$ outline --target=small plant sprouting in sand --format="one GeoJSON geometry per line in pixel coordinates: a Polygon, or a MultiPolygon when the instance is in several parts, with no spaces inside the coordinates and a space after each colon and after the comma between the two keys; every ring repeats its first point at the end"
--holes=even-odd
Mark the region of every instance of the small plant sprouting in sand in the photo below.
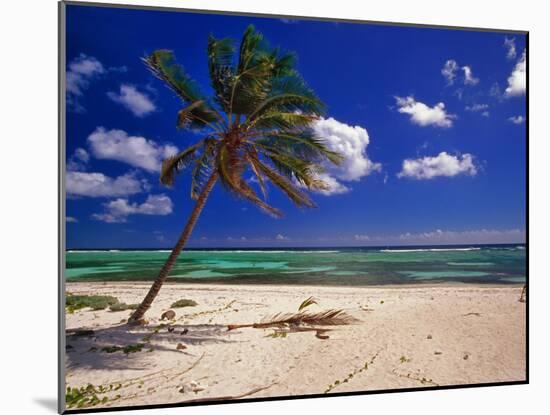
{"type": "Polygon", "coordinates": [[[310,297],[303,301],[299,307],[298,310],[300,312],[304,309],[311,305],[316,304],[318,305],[318,300],[315,298],[311,296],[310,297]]]}
{"type": "Polygon", "coordinates": [[[369,366],[373,364],[376,359],[381,351],[380,349],[378,352],[373,355],[369,361],[368,361],[362,366],[353,370],[352,372],[347,375],[347,377],[341,380],[337,380],[327,387],[327,388],[324,392],[325,394],[331,392],[333,389],[342,384],[347,383],[352,380],[353,377],[367,370],[369,366]]]}
{"type": "Polygon", "coordinates": [[[99,397],[99,395],[118,390],[123,386],[121,384],[116,386],[112,384],[107,387],[102,385],[96,387],[89,383],[88,385],[80,388],[68,386],[65,399],[67,408],[71,409],[74,408],[82,408],[95,406],[99,404],[104,404],[108,402],[120,399],[122,395],[116,395],[110,399],[108,396],[99,397]]]}
{"type": "Polygon", "coordinates": [[[400,360],[400,363],[407,363],[411,362],[412,359],[408,358],[405,356],[401,356],[399,360],[400,360]]]}
{"type": "Polygon", "coordinates": [[[330,326],[347,325],[352,324],[358,321],[356,318],[339,309],[334,309],[313,313],[302,312],[296,313],[279,313],[269,318],[263,320],[258,323],[228,325],[228,331],[240,328],[252,327],[253,328],[259,328],[280,327],[306,325],[313,326],[330,326]]]}
{"type": "Polygon", "coordinates": [[[132,304],[120,303],[116,303],[111,305],[110,304],[109,310],[112,312],[117,312],[129,310],[135,310],[140,305],[138,304],[132,304]]]}
{"type": "Polygon", "coordinates": [[[410,373],[402,374],[397,372],[395,368],[394,370],[393,368],[392,373],[397,376],[403,378],[414,380],[421,383],[423,385],[440,386],[438,383],[434,382],[431,378],[429,379],[423,376],[423,377],[418,376],[412,373],[410,373]]]}
{"type": "Polygon", "coordinates": [[[106,353],[114,353],[120,351],[121,351],[125,354],[127,354],[139,352],[145,347],[145,343],[138,343],[136,344],[128,345],[123,347],[119,346],[107,346],[102,348],[101,351],[105,352],[106,353]]]}
{"type": "Polygon", "coordinates": [[[190,299],[180,299],[172,304],[171,307],[171,308],[175,308],[190,307],[196,306],[199,304],[195,301],[190,299]]]}
{"type": "MultiPolygon", "coordinates": [[[[181,316],[178,320],[186,319],[190,319],[195,317],[222,312],[226,310],[231,309],[236,300],[233,300],[224,306],[217,309],[211,310],[207,310],[190,314],[188,314],[181,316]]],[[[239,311],[237,310],[233,308],[233,311],[239,311]]]]}
{"type": "Polygon", "coordinates": [[[277,338],[286,338],[287,336],[287,332],[283,331],[280,331],[276,330],[272,333],[267,335],[266,337],[277,338]]]}
{"type": "Polygon", "coordinates": [[[66,311],[71,314],[75,312],[74,311],[85,308],[90,308],[93,310],[101,310],[105,309],[110,306],[118,303],[120,301],[115,297],[111,296],[89,295],[72,295],[68,293],[66,296],[66,311]]]}

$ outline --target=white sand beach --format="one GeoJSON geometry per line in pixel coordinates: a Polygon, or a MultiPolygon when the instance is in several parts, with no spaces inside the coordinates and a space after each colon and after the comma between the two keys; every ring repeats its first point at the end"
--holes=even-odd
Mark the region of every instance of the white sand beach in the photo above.
{"type": "MultiPolygon", "coordinates": [[[[89,329],[95,331],[84,336],[67,335],[66,384],[71,387],[102,386],[107,390],[97,395],[105,401],[96,407],[162,404],[207,399],[301,395],[525,380],[526,364],[526,305],[519,301],[522,286],[428,285],[380,287],[336,287],[241,285],[197,285],[166,283],[148,315],[148,326],[130,328],[123,323],[132,312],[82,309],[66,315],[66,330],[89,329]],[[254,323],[280,312],[297,312],[300,302],[313,295],[319,302],[305,309],[310,312],[336,308],[342,310],[359,320],[353,325],[328,327],[326,339],[317,337],[315,331],[291,332],[273,338],[274,328],[244,328],[228,331],[226,325],[254,323]],[[177,313],[174,321],[160,321],[160,316],[175,301],[184,298],[196,301],[198,306],[172,309],[177,313]],[[141,350],[129,354],[119,350],[108,354],[103,347],[141,345],[141,350]]],[[[126,303],[138,303],[147,291],[149,283],[79,283],[67,283],[67,291],[76,294],[111,295],[126,303]]]]}

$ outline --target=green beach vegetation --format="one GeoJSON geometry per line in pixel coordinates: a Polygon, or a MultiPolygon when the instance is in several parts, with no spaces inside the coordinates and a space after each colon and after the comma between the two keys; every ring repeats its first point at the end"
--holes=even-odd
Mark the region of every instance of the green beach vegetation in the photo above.
{"type": "Polygon", "coordinates": [[[250,25],[244,33],[238,49],[231,38],[217,39],[212,36],[208,37],[207,48],[209,76],[214,96],[209,98],[201,92],[199,86],[177,62],[172,51],[158,50],[143,59],[149,70],[181,99],[183,106],[177,115],[176,128],[189,129],[203,136],[200,140],[179,153],[164,160],[159,180],[165,185],[172,186],[178,174],[187,169],[191,172],[191,196],[195,204],[180,237],[144,299],[129,319],[129,323],[139,323],[152,304],[186,244],[213,188],[219,182],[229,193],[253,204],[272,216],[281,217],[281,211],[266,202],[266,187],[268,182],[278,188],[298,207],[309,208],[316,206],[304,190],[325,190],[329,186],[319,178],[324,163],[339,164],[342,160],[341,155],[330,150],[322,139],[315,135],[310,125],[324,113],[324,104],[307,85],[295,68],[295,55],[270,46],[259,32],[250,25]],[[263,198],[250,186],[247,179],[249,175],[253,176],[262,193],[263,198]]]}
{"type": "Polygon", "coordinates": [[[189,307],[196,306],[198,305],[196,301],[189,299],[181,299],[171,304],[171,308],[176,308],[189,307]]]}

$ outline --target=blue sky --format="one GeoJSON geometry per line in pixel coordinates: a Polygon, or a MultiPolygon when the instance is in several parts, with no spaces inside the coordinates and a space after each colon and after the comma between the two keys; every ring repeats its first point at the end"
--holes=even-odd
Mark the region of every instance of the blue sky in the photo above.
{"type": "Polygon", "coordinates": [[[226,193],[219,185],[214,189],[189,244],[196,247],[384,245],[523,242],[525,238],[526,190],[526,161],[525,35],[515,34],[229,16],[67,6],[67,248],[146,247],[169,247],[176,240],[192,207],[188,178],[184,173],[173,188],[162,187],[157,180],[161,158],[198,140],[198,134],[175,129],[175,116],[180,107],[178,99],[147,71],[140,58],[157,49],[170,49],[206,92],[210,92],[206,58],[207,35],[239,39],[249,23],[261,31],[271,44],[298,53],[298,70],[329,108],[326,115],[313,126],[332,148],[342,150],[348,159],[341,168],[329,170],[324,178],[332,186],[328,194],[312,194],[318,208],[300,211],[273,188],[269,193],[269,203],[284,210],[285,217],[276,220],[226,193]]]}

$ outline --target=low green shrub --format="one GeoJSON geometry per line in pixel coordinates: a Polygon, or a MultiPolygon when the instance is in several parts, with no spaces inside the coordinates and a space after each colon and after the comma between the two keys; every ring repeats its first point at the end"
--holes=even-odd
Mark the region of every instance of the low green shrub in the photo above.
{"type": "Polygon", "coordinates": [[[89,295],[73,295],[67,294],[66,299],[66,308],[69,313],[73,312],[80,309],[89,307],[93,310],[101,310],[105,309],[110,306],[118,303],[118,298],[111,296],[89,295]]]}
{"type": "Polygon", "coordinates": [[[118,312],[128,310],[134,310],[138,308],[139,304],[132,304],[120,303],[116,303],[111,305],[110,304],[109,310],[112,312],[118,312]]]}
{"type": "Polygon", "coordinates": [[[175,302],[171,305],[171,308],[180,308],[184,307],[197,306],[198,304],[194,300],[186,299],[182,299],[175,302]]]}

